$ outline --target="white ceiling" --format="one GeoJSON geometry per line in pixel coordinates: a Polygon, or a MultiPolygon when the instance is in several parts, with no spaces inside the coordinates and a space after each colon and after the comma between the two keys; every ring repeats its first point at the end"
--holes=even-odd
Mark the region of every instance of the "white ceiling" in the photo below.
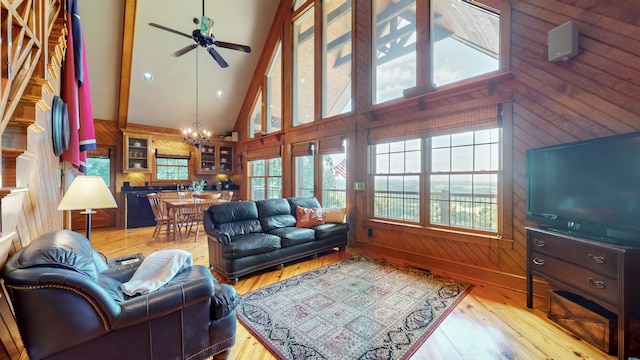
{"type": "MultiPolygon", "coordinates": [[[[193,43],[191,39],[147,25],[152,22],[189,34],[198,27],[193,22],[194,17],[200,18],[202,14],[202,0],[137,0],[136,18],[128,116],[128,123],[180,129],[191,127],[196,118],[196,53],[198,57],[199,120],[207,130],[223,135],[233,128],[275,13],[279,0],[205,0],[205,15],[214,20],[213,33],[217,40],[251,46],[253,51],[248,53],[221,48],[215,48],[229,64],[229,68],[221,68],[202,46],[178,58],[171,56],[173,52],[193,43]],[[145,82],[142,75],[146,72],[153,73],[153,82],[145,82]],[[216,96],[218,89],[225,93],[221,99],[216,96]]],[[[94,118],[117,121],[124,0],[97,1],[93,0],[79,0],[80,11],[84,32],[92,94],[94,118]]]]}

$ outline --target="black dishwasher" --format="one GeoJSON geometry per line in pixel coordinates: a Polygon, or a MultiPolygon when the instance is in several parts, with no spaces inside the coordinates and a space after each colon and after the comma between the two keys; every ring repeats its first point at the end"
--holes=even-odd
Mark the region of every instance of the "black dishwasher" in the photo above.
{"type": "Polygon", "coordinates": [[[147,193],[137,192],[131,192],[126,194],[126,209],[127,213],[126,220],[126,229],[153,226],[155,226],[156,222],[148,199],[147,198],[147,193]]]}

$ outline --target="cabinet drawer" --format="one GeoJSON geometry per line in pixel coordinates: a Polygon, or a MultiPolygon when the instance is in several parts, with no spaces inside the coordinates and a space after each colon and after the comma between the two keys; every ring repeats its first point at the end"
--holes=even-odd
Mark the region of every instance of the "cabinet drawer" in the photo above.
{"type": "Polygon", "coordinates": [[[611,304],[617,304],[618,298],[618,281],[614,278],[608,277],[585,268],[568,263],[537,251],[530,251],[528,260],[530,266],[530,270],[551,279],[564,283],[611,304]]]}
{"type": "Polygon", "coordinates": [[[583,243],[578,244],[574,241],[572,241],[551,235],[537,232],[529,232],[527,237],[529,249],[535,251],[555,257],[564,261],[569,262],[592,271],[593,271],[613,277],[617,277],[618,261],[617,253],[611,249],[583,243]]]}

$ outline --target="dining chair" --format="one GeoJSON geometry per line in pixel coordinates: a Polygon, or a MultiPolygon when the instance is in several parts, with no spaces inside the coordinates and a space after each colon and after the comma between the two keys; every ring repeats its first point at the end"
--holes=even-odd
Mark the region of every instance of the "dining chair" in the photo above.
{"type": "MultiPolygon", "coordinates": [[[[180,214],[178,218],[179,222],[178,226],[186,230],[192,220],[193,215],[195,209],[187,207],[183,207],[180,214]]],[[[193,192],[191,191],[177,191],[177,195],[179,199],[184,200],[191,199],[193,192]]]]}
{"type": "Polygon", "coordinates": [[[227,191],[223,193],[221,199],[225,201],[232,201],[233,193],[234,195],[233,191],[227,191]]]}
{"type": "Polygon", "coordinates": [[[151,193],[147,195],[156,222],[156,226],[152,236],[157,240],[163,226],[166,226],[166,232],[167,236],[169,236],[171,224],[173,219],[170,217],[162,203],[159,193],[151,193]]]}
{"type": "Polygon", "coordinates": [[[199,234],[199,226],[203,219],[203,215],[206,210],[213,204],[217,203],[223,194],[219,193],[211,193],[193,194],[192,196],[194,200],[194,214],[192,215],[187,236],[191,234],[192,227],[195,222],[196,230],[195,235],[196,233],[195,241],[197,241],[199,234]]]}

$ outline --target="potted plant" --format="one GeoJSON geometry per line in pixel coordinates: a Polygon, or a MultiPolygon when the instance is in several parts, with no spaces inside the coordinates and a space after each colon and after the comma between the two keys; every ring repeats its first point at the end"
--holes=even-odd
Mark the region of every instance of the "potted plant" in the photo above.
{"type": "Polygon", "coordinates": [[[188,188],[188,190],[193,192],[194,193],[199,194],[203,192],[206,185],[206,181],[204,180],[194,180],[196,181],[192,181],[192,185],[188,188]]]}

